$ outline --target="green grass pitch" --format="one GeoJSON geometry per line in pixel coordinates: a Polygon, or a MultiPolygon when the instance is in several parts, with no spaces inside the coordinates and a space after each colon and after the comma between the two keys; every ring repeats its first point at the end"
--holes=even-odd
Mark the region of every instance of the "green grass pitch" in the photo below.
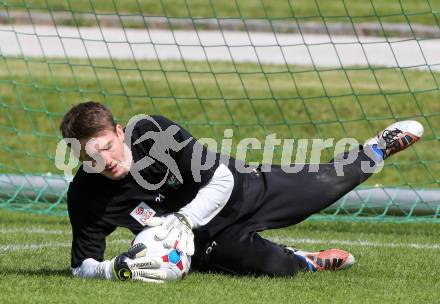
{"type": "MultiPolygon", "coordinates": [[[[384,170],[369,180],[368,185],[411,186],[418,188],[437,188],[440,178],[440,164],[438,160],[440,120],[440,73],[429,70],[352,67],[344,69],[316,69],[310,66],[239,64],[222,62],[160,61],[143,61],[55,58],[11,58],[1,56],[0,64],[0,173],[61,174],[54,166],[54,155],[56,144],[60,138],[57,128],[62,115],[72,104],[91,99],[110,105],[120,123],[125,124],[132,115],[142,113],[165,115],[184,126],[196,137],[222,138],[224,128],[234,128],[233,147],[243,137],[256,137],[262,141],[265,135],[275,131],[280,138],[304,138],[353,137],[361,141],[396,119],[416,118],[425,125],[424,139],[400,155],[389,160],[384,170]]],[[[440,224],[421,222],[401,223],[341,221],[307,221],[290,228],[264,232],[264,236],[284,244],[310,250],[337,247],[351,251],[356,259],[355,267],[341,272],[302,273],[293,278],[255,278],[192,273],[183,281],[157,285],[138,283],[122,283],[74,278],[70,273],[70,226],[67,218],[6,211],[0,207],[0,303],[296,303],[440,303],[440,224]]],[[[384,23],[422,24],[438,27],[440,0],[296,1],[241,0],[227,1],[179,0],[94,1],[84,0],[4,0],[0,6],[4,12],[33,10],[39,12],[118,13],[122,16],[139,15],[150,16],[220,18],[247,18],[287,20],[294,15],[299,22],[384,23]]],[[[119,229],[108,238],[106,258],[110,259],[126,249],[132,236],[127,230],[119,229]]],[[[248,161],[260,161],[262,152],[249,153],[248,161]]],[[[78,15],[76,21],[65,25],[90,25],[78,15]]],[[[121,21],[126,28],[134,25],[121,21]]]]}
{"type": "MultiPolygon", "coordinates": [[[[64,217],[39,216],[0,210],[0,303],[189,303],[376,303],[438,303],[440,296],[440,267],[440,225],[423,223],[364,223],[308,221],[287,229],[267,231],[263,234],[268,238],[309,250],[338,247],[351,251],[357,259],[354,268],[338,272],[303,273],[293,278],[273,278],[233,277],[214,274],[191,273],[184,281],[160,285],[129,282],[125,283],[74,278],[70,274],[70,247],[71,237],[68,219],[64,217]]],[[[132,237],[128,230],[119,229],[108,238],[106,258],[111,258],[126,249],[132,237]]]]}

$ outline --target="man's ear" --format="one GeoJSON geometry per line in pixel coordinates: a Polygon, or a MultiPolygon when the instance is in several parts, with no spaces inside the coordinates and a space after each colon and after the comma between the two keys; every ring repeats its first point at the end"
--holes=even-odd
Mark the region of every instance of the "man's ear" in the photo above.
{"type": "Polygon", "coordinates": [[[116,133],[119,138],[123,140],[122,141],[124,140],[125,136],[124,130],[122,126],[123,125],[117,124],[116,127],[116,133]]]}

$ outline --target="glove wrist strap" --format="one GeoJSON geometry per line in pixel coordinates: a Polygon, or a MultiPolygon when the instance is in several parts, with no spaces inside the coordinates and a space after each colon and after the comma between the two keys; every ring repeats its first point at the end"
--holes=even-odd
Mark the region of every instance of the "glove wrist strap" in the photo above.
{"type": "Polygon", "coordinates": [[[175,215],[179,220],[180,221],[184,224],[189,228],[192,229],[192,222],[189,217],[188,217],[181,213],[175,213],[175,215]]]}

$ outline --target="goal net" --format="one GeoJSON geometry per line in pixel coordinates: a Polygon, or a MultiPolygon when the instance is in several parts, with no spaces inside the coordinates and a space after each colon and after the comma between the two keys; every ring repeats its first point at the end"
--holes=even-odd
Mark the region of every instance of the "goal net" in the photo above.
{"type": "MultiPolygon", "coordinates": [[[[275,134],[278,139],[292,139],[291,163],[296,161],[295,156],[302,155],[309,161],[313,139],[332,139],[353,138],[361,143],[391,123],[399,120],[416,119],[424,125],[425,133],[421,141],[404,152],[387,160],[384,169],[315,218],[342,219],[438,220],[440,211],[440,133],[440,0],[405,0],[268,1],[264,0],[222,1],[188,0],[135,1],[5,0],[0,3],[0,207],[50,214],[66,214],[66,192],[69,181],[55,165],[55,150],[61,138],[58,128],[62,116],[73,104],[90,100],[101,102],[110,107],[119,123],[125,125],[133,115],[141,113],[164,115],[187,129],[197,138],[212,138],[218,142],[219,152],[227,129],[233,130],[231,156],[240,156],[239,142],[244,138],[255,138],[264,143],[268,135],[275,134]],[[298,145],[301,139],[306,140],[310,145],[298,145]]],[[[263,161],[262,149],[247,149],[245,161],[263,161]]],[[[286,161],[282,145],[276,145],[273,160],[276,165],[286,161]]],[[[336,149],[332,146],[324,148],[320,161],[330,161],[336,149]]]]}

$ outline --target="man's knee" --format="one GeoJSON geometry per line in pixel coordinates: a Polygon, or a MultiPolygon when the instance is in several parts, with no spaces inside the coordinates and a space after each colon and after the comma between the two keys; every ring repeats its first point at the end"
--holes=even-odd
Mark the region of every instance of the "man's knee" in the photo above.
{"type": "Polygon", "coordinates": [[[301,260],[294,255],[287,252],[279,253],[281,252],[274,252],[261,257],[260,257],[256,273],[260,275],[277,276],[277,277],[284,276],[293,276],[297,274],[303,267],[301,260]]]}
{"type": "Polygon", "coordinates": [[[249,275],[284,276],[292,276],[305,267],[303,261],[299,259],[290,251],[283,247],[263,239],[255,233],[251,234],[245,242],[232,243],[226,242],[226,245],[223,240],[216,241],[216,246],[213,248],[209,258],[209,269],[237,275],[249,275]]]}

